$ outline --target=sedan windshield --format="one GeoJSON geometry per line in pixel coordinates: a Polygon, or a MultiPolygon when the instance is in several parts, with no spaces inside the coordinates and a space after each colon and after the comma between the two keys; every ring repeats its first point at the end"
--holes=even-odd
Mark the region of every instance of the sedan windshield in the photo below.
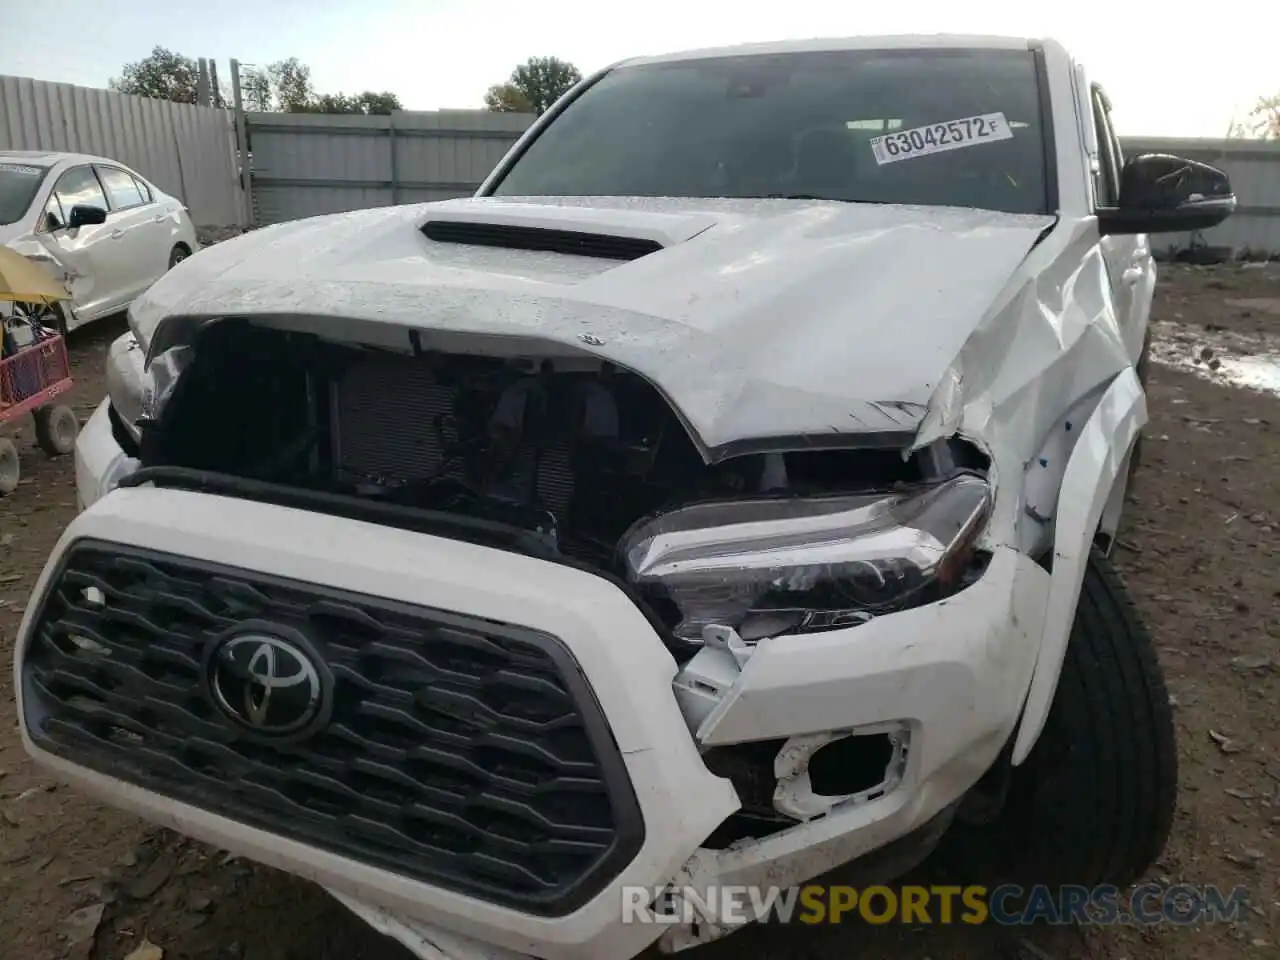
{"type": "Polygon", "coordinates": [[[45,167],[5,161],[0,161],[0,225],[13,224],[25,216],[47,171],[45,167]]]}
{"type": "Polygon", "coordinates": [[[793,197],[862,202],[962,206],[1020,213],[1047,213],[1046,174],[1038,73],[1033,53],[1027,50],[909,49],[800,52],[641,63],[611,70],[586,90],[534,140],[492,192],[497,196],[793,197]]]}

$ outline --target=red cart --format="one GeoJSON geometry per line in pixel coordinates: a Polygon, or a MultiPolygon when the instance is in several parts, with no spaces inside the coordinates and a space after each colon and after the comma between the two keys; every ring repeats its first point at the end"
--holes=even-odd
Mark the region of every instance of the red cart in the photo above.
{"type": "MultiPolygon", "coordinates": [[[[74,447],[79,423],[74,411],[68,406],[54,403],[57,399],[68,393],[73,385],[65,342],[61,335],[46,334],[35,342],[0,360],[0,428],[29,413],[33,415],[37,444],[50,456],[69,453],[74,447]]],[[[20,478],[20,465],[17,448],[9,438],[0,436],[0,497],[16,489],[20,478]]]]}

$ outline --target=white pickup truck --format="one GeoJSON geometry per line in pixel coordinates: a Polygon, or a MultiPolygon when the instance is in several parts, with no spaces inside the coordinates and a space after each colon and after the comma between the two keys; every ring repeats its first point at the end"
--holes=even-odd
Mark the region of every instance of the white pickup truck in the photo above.
{"type": "Polygon", "coordinates": [[[926,855],[950,829],[1039,881],[1128,884],[1144,872],[1165,845],[1176,800],[1176,755],[1169,703],[1151,643],[1108,559],[1146,410],[1140,373],[1155,273],[1146,234],[1208,228],[1236,205],[1221,171],[1173,156],[1122,157],[1106,98],[1062,47],[1051,41],[912,36],[771,44],[630,60],[586,79],[532,126],[472,199],[362,211],[273,226],[204,251],[168,274],[131,308],[131,332],[111,352],[110,395],[82,432],[76,462],[81,511],[50,556],[22,624],[15,664],[25,747],[51,773],[160,824],[313,880],[423,958],[594,960],[685,948],[736,928],[721,915],[662,925],[624,922],[626,890],[708,891],[720,885],[795,884],[850,864],[886,878],[926,855]]]}

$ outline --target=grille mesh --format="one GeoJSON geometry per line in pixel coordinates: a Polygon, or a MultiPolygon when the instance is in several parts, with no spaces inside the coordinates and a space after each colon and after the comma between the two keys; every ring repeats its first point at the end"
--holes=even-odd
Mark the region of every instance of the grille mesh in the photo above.
{"type": "Polygon", "coordinates": [[[552,637],[529,630],[125,548],[84,542],[69,551],[37,616],[34,638],[23,664],[25,718],[32,740],[49,752],[181,801],[404,875],[533,913],[560,916],[602,889],[636,853],[644,836],[638,805],[598,705],[564,647],[552,637]],[[267,621],[303,632],[333,677],[333,713],[327,726],[298,744],[268,744],[225,722],[204,690],[202,659],[211,639],[249,619],[267,621]]]}
{"type": "MultiPolygon", "coordinates": [[[[455,388],[438,381],[427,365],[408,357],[374,354],[361,361],[345,374],[335,390],[333,407],[339,473],[348,478],[410,481],[433,477],[462,478],[464,465],[457,459],[447,463],[442,445],[454,445],[458,439],[449,422],[455,413],[455,388]]],[[[569,441],[558,440],[543,450],[538,469],[537,493],[543,504],[558,517],[566,515],[574,490],[569,441]]],[[[534,450],[525,450],[524,461],[532,464],[534,450]]]]}

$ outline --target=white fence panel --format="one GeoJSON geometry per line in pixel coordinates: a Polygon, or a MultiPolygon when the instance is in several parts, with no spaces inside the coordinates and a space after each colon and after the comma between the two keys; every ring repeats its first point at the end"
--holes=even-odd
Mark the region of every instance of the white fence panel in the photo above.
{"type": "Polygon", "coordinates": [[[378,206],[438,200],[471,195],[532,120],[531,116],[480,111],[442,111],[434,112],[402,112],[389,116],[369,116],[248,113],[248,138],[252,153],[252,187],[257,223],[265,224],[321,214],[378,206]]]}
{"type": "Polygon", "coordinates": [[[95,154],[115,159],[133,168],[186,204],[196,225],[221,227],[243,225],[244,216],[240,193],[232,116],[230,111],[121,94],[95,89],[0,75],[0,150],[38,150],[95,154]]]}

